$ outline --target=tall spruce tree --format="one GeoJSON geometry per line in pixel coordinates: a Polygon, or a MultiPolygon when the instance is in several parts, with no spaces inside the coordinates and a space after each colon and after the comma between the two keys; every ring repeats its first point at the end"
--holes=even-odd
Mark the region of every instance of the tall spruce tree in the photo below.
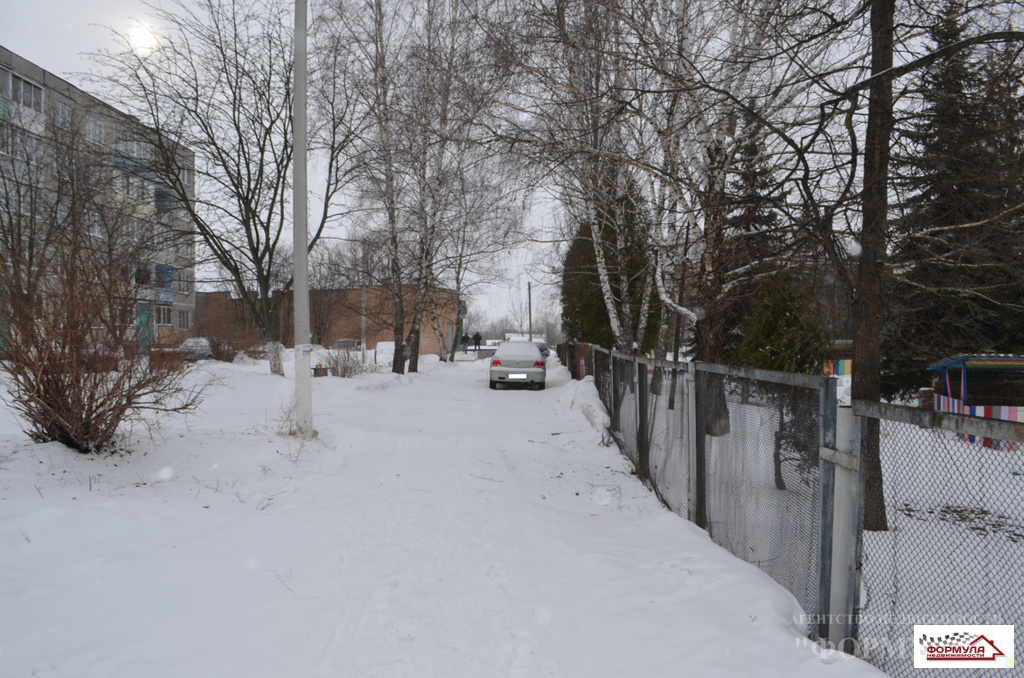
{"type": "MultiPolygon", "coordinates": [[[[1024,253],[1024,224],[1019,206],[1024,200],[1024,102],[1022,98],[1022,65],[1018,48],[985,47],[951,52],[922,73],[919,91],[924,108],[918,122],[902,133],[907,146],[918,151],[896,158],[902,192],[906,197],[901,216],[895,223],[888,310],[882,338],[883,394],[891,397],[908,394],[927,382],[926,365],[950,355],[961,353],[1014,353],[1024,351],[1024,253]]],[[[957,43],[964,37],[963,0],[947,0],[930,33],[936,50],[957,43]]]]}
{"type": "Polygon", "coordinates": [[[727,271],[726,277],[727,289],[723,291],[718,320],[722,325],[724,355],[727,361],[740,364],[735,355],[738,344],[743,342],[745,334],[743,327],[757,307],[756,297],[765,278],[774,278],[789,262],[782,257],[782,253],[787,251],[789,244],[781,226],[782,220],[776,206],[782,196],[773,176],[773,171],[766,159],[759,134],[750,134],[738,153],[736,166],[732,172],[726,201],[729,214],[725,228],[722,268],[727,271]]]}
{"type": "Polygon", "coordinates": [[[563,263],[562,288],[562,327],[567,339],[625,350],[613,333],[599,278],[596,250],[601,249],[620,323],[629,323],[622,329],[627,336],[638,336],[642,325],[643,336],[632,349],[641,353],[653,349],[658,335],[660,308],[651,304],[647,318],[639,317],[646,286],[650,285],[650,266],[646,251],[650,220],[646,204],[633,178],[627,176],[623,183],[626,189],[619,191],[614,177],[606,182],[600,205],[592,213],[601,221],[596,230],[586,220],[577,224],[575,236],[566,253],[563,263]],[[601,234],[600,241],[591,236],[595,231],[601,234]]]}

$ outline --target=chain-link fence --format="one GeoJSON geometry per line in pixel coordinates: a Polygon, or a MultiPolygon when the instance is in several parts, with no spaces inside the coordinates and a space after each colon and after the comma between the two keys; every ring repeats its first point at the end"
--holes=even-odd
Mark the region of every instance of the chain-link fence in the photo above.
{"type": "Polygon", "coordinates": [[[665,504],[684,517],[688,516],[690,472],[685,442],[692,437],[691,429],[693,423],[688,416],[690,392],[686,387],[687,375],[681,368],[658,365],[651,368],[649,375],[648,420],[649,475],[652,486],[665,504]]]}
{"type": "Polygon", "coordinates": [[[819,429],[820,383],[809,388],[771,381],[743,378],[727,373],[697,371],[698,422],[704,434],[697,442],[698,456],[703,442],[705,495],[703,499],[706,527],[713,540],[744,560],[755,564],[792,593],[809,615],[818,610],[820,528],[821,518],[819,488],[819,429]]]}
{"type": "MultiPolygon", "coordinates": [[[[859,653],[891,676],[921,676],[921,669],[914,669],[914,624],[973,625],[1013,624],[1024,619],[1024,592],[1020,585],[1024,567],[1024,456],[1016,445],[998,441],[1024,441],[1024,425],[888,406],[875,406],[863,416],[880,419],[879,447],[888,530],[863,532],[861,604],[859,612],[859,653]],[[977,434],[974,442],[967,436],[977,434]]],[[[941,676],[974,676],[977,669],[943,669],[941,676]]]]}
{"type": "MultiPolygon", "coordinates": [[[[914,670],[914,624],[1011,624],[1024,617],[1024,594],[1019,585],[1024,569],[1024,425],[885,405],[857,403],[855,408],[837,408],[835,380],[696,363],[669,363],[623,355],[586,345],[559,347],[564,364],[572,364],[574,378],[593,377],[610,415],[611,433],[622,451],[670,509],[704,527],[715,542],[762,569],[793,594],[804,610],[808,635],[842,645],[894,676],[909,675],[914,670]],[[879,444],[888,531],[863,532],[863,463],[868,418],[882,422],[879,444]],[[844,411],[850,429],[837,433],[837,413],[844,411]]],[[[974,675],[970,668],[944,669],[943,675],[974,675]]]]}

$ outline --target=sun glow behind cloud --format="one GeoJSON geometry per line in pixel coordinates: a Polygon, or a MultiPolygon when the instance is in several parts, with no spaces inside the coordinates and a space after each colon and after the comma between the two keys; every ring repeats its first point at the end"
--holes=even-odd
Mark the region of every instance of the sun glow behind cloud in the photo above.
{"type": "Polygon", "coordinates": [[[147,56],[157,50],[159,46],[159,40],[153,29],[148,25],[142,22],[138,22],[128,29],[126,36],[130,49],[140,56],[147,56]]]}

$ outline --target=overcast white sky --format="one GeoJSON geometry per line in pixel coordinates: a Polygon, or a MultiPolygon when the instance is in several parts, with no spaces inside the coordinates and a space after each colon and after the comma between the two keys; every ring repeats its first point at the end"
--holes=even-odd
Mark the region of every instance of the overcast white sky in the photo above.
{"type": "Polygon", "coordinates": [[[90,70],[90,65],[80,54],[114,46],[106,25],[122,31],[132,24],[132,17],[144,19],[148,9],[138,0],[5,0],[0,25],[0,44],[49,71],[66,78],[78,86],[83,83],[72,74],[90,70]]]}
{"type": "MultiPolygon", "coordinates": [[[[146,21],[149,10],[140,0],[3,0],[4,6],[0,23],[0,44],[41,67],[89,91],[91,87],[76,75],[94,69],[84,54],[104,49],[115,49],[116,45],[107,26],[123,32],[140,21],[146,21]]],[[[511,305],[525,303],[527,281],[533,281],[535,320],[545,306],[550,306],[557,298],[557,291],[546,276],[533,248],[509,253],[506,259],[512,278],[506,284],[487,285],[477,290],[472,303],[478,316],[497,318],[506,314],[511,305]]],[[[552,218],[548,216],[535,215],[542,223],[552,218]]]]}

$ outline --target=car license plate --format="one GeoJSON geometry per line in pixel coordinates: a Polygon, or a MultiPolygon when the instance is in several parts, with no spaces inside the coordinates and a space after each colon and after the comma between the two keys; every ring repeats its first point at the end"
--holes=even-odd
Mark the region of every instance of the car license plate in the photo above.
{"type": "Polygon", "coordinates": [[[517,373],[513,374],[509,374],[507,378],[511,380],[523,380],[527,379],[527,375],[523,373],[517,373]]]}

